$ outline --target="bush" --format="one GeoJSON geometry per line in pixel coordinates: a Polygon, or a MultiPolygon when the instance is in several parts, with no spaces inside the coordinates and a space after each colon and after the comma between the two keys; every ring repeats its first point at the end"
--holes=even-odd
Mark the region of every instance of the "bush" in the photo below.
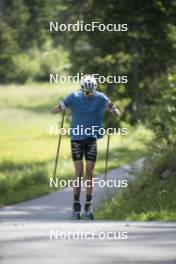
{"type": "Polygon", "coordinates": [[[69,57],[68,53],[63,46],[59,45],[58,47],[53,48],[51,42],[48,42],[43,45],[42,49],[39,49],[35,46],[29,50],[25,53],[21,53],[13,57],[14,69],[14,80],[15,82],[24,83],[30,81],[45,80],[49,80],[49,73],[67,74],[70,67],[70,64],[69,57]]]}
{"type": "Polygon", "coordinates": [[[111,198],[104,202],[102,204],[96,213],[97,218],[100,219],[122,220],[139,221],[151,221],[155,220],[164,221],[176,221],[176,203],[175,196],[176,174],[176,157],[174,152],[168,150],[148,159],[145,165],[145,169],[138,175],[136,176],[135,180],[129,183],[128,187],[116,196],[111,198]]]}
{"type": "Polygon", "coordinates": [[[66,50],[62,45],[60,45],[54,48],[52,47],[51,42],[47,42],[43,47],[42,51],[40,52],[40,56],[41,70],[40,74],[38,77],[39,80],[49,80],[49,74],[52,73],[58,73],[59,75],[68,74],[68,71],[71,65],[70,66],[69,54],[66,50]]]}
{"type": "Polygon", "coordinates": [[[8,181],[4,178],[6,177],[2,177],[1,179],[0,177],[0,195],[4,195],[8,192],[9,186],[8,181]]]}
{"type": "Polygon", "coordinates": [[[47,185],[48,179],[48,173],[47,169],[44,168],[42,169],[43,168],[39,169],[33,172],[33,174],[31,176],[34,182],[38,184],[44,184],[46,183],[47,185]]]}
{"type": "Polygon", "coordinates": [[[153,141],[152,144],[150,142],[151,149],[155,151],[156,152],[160,152],[166,149],[166,148],[175,149],[176,145],[176,75],[170,75],[169,78],[163,81],[158,84],[160,92],[160,93],[157,98],[154,99],[153,102],[154,103],[149,112],[147,118],[147,124],[150,129],[154,132],[155,136],[153,141]]]}
{"type": "Polygon", "coordinates": [[[35,80],[40,73],[41,69],[40,61],[39,57],[39,53],[37,49],[33,49],[28,53],[21,53],[13,58],[15,73],[15,81],[22,83],[23,83],[30,80],[35,80]]]}

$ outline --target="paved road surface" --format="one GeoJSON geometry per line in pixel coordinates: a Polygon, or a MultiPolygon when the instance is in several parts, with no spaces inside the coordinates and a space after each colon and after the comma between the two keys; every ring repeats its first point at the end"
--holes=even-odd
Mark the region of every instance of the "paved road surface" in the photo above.
{"type": "MultiPolygon", "coordinates": [[[[12,206],[8,206],[0,210],[0,264],[32,264],[36,263],[49,264],[63,263],[68,264],[100,264],[104,263],[113,264],[127,264],[131,263],[138,264],[176,264],[176,223],[146,223],[99,221],[87,222],[89,221],[70,221],[71,214],[72,194],[72,189],[68,188],[58,192],[12,206]]],[[[135,172],[142,168],[143,159],[133,164],[124,166],[108,173],[108,179],[133,179],[135,172]]],[[[104,190],[101,188],[96,188],[94,196],[94,203],[96,208],[100,200],[104,199],[109,192],[112,196],[119,189],[104,190]]],[[[84,193],[83,192],[82,201],[84,203],[84,193]]]]}
{"type": "Polygon", "coordinates": [[[77,222],[65,222],[16,222],[2,223],[0,227],[0,264],[32,264],[36,263],[49,264],[58,264],[62,263],[67,264],[105,264],[103,263],[114,264],[118,263],[121,264],[176,264],[176,224],[146,223],[103,222],[86,222],[82,221],[78,224],[77,222]],[[99,239],[100,232],[104,231],[104,235],[108,232],[116,232],[116,239],[99,239]],[[92,232],[93,229],[96,233],[95,239],[81,239],[81,232],[92,232]],[[119,239],[123,232],[127,232],[128,236],[126,240],[119,239]],[[56,235],[53,239],[50,239],[50,230],[56,235]],[[79,231],[80,235],[80,239],[74,239],[75,235],[79,231]],[[58,239],[57,235],[62,231],[62,239],[58,239]],[[66,234],[69,239],[63,239],[66,234]]]}
{"type": "MultiPolygon", "coordinates": [[[[46,220],[44,221],[71,220],[72,214],[73,192],[72,188],[66,188],[57,192],[47,195],[22,203],[11,206],[4,207],[3,209],[0,209],[0,219],[5,221],[6,220],[21,220],[32,221],[36,220],[41,221],[46,220]]],[[[141,159],[129,165],[125,165],[120,168],[109,171],[107,178],[113,180],[123,180],[125,179],[129,181],[133,179],[136,172],[141,170],[143,163],[144,159],[141,159]]],[[[103,188],[95,186],[94,190],[93,201],[95,209],[99,203],[103,199],[108,195],[112,195],[120,190],[119,188],[103,188]]],[[[81,196],[81,202],[84,207],[85,195],[85,189],[83,189],[81,196]]],[[[104,175],[100,175],[99,180],[103,179],[104,175]]]]}

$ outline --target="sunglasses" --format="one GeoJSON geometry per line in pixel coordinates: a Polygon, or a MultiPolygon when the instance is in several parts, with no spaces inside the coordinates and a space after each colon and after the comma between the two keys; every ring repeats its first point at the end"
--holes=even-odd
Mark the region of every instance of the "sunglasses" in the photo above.
{"type": "Polygon", "coordinates": [[[93,92],[91,91],[84,91],[84,95],[88,96],[92,96],[93,92]]]}

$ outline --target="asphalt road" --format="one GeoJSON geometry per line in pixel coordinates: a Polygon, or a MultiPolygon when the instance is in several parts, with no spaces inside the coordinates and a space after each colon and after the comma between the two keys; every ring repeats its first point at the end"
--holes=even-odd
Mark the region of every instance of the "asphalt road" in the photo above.
{"type": "MultiPolygon", "coordinates": [[[[133,222],[89,221],[71,221],[72,209],[72,198],[73,196],[71,187],[66,189],[29,201],[0,209],[0,264],[33,264],[37,262],[45,264],[65,263],[66,264],[93,264],[106,263],[113,264],[117,263],[122,264],[127,264],[131,263],[138,264],[176,264],[176,223],[163,223],[151,222],[138,223],[133,222]]],[[[137,171],[142,168],[143,160],[140,160],[130,165],[126,165],[118,169],[108,172],[108,179],[123,179],[132,180],[137,171]]],[[[97,187],[94,191],[94,202],[95,208],[108,195],[112,195],[120,190],[116,188],[109,189],[105,189],[97,187]]],[[[81,201],[84,203],[85,197],[85,189],[82,193],[81,201]]],[[[101,175],[100,180],[104,177],[101,175]]]]}
{"type": "Polygon", "coordinates": [[[71,264],[100,264],[104,263],[113,264],[127,264],[131,263],[138,264],[176,264],[176,224],[166,223],[139,223],[105,222],[63,222],[33,222],[16,222],[2,223],[0,227],[0,264],[31,264],[35,263],[52,264],[60,263],[71,264]],[[117,235],[109,239],[107,235],[108,232],[113,232],[117,235]],[[83,237],[83,233],[88,235],[83,237]],[[102,237],[107,238],[102,240],[102,237]],[[92,234],[94,231],[94,237],[92,234]]]}
{"type": "MultiPolygon", "coordinates": [[[[50,194],[25,202],[10,206],[7,206],[1,209],[0,210],[0,220],[3,221],[50,221],[67,220],[71,220],[72,216],[73,193],[73,189],[71,188],[66,188],[50,194]]],[[[118,181],[123,180],[131,181],[135,177],[136,173],[141,170],[143,165],[144,159],[141,159],[129,165],[125,165],[117,169],[112,170],[108,172],[107,177],[108,180],[114,180],[118,181]]],[[[121,188],[103,188],[96,185],[94,189],[93,196],[93,204],[95,209],[108,195],[113,195],[119,192],[121,188]]],[[[81,194],[81,203],[84,208],[85,196],[85,190],[83,187],[81,194]]],[[[98,179],[100,180],[104,179],[104,175],[99,175],[98,179]]]]}

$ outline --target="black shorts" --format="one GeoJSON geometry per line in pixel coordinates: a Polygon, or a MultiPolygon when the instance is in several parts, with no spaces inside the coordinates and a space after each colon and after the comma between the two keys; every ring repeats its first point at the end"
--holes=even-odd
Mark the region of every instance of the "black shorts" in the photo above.
{"type": "Polygon", "coordinates": [[[81,140],[72,140],[71,143],[72,153],[72,157],[73,161],[82,160],[83,158],[84,155],[85,157],[85,159],[88,160],[95,162],[96,162],[97,152],[97,144],[96,139],[92,138],[87,138],[89,139],[81,140]]]}

